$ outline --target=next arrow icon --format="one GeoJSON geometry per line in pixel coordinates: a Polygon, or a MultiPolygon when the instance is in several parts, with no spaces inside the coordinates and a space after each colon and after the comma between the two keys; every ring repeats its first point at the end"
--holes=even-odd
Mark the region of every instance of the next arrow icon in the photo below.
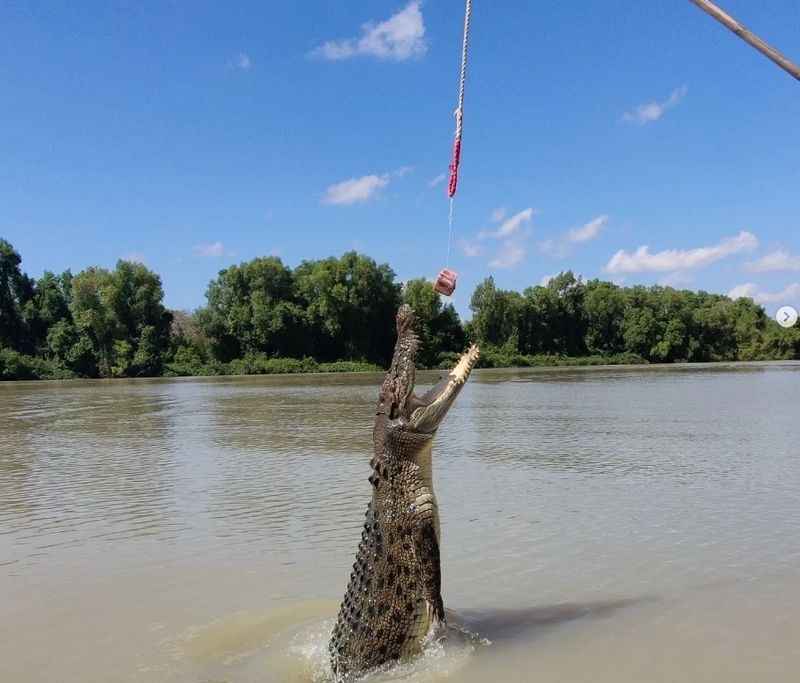
{"type": "Polygon", "coordinates": [[[798,322],[798,312],[793,306],[784,306],[777,311],[776,318],[777,322],[784,328],[791,328],[798,322]]]}

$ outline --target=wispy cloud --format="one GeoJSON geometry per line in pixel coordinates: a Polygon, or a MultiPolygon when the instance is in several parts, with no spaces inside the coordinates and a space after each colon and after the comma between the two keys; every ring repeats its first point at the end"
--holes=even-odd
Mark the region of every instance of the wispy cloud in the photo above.
{"type": "Polygon", "coordinates": [[[498,207],[493,210],[490,218],[492,223],[497,223],[502,221],[506,217],[507,213],[507,209],[503,207],[498,207]]]}
{"type": "Polygon", "coordinates": [[[728,296],[734,299],[743,298],[752,298],[756,303],[765,304],[787,304],[800,301],[800,283],[793,283],[789,285],[784,289],[778,292],[770,292],[762,290],[759,286],[753,283],[745,283],[735,287],[728,292],[728,296]]]}
{"type": "Polygon", "coordinates": [[[389,184],[390,178],[388,174],[380,175],[369,175],[340,182],[328,187],[322,200],[324,204],[339,205],[349,205],[366,202],[375,196],[377,192],[389,184]]]}
{"type": "Polygon", "coordinates": [[[601,215],[580,227],[570,230],[567,234],[566,238],[569,243],[580,243],[589,241],[598,237],[603,228],[607,225],[609,218],[607,215],[601,215]]]}
{"type": "Polygon", "coordinates": [[[561,236],[557,238],[552,238],[539,242],[538,247],[541,252],[553,257],[560,258],[566,257],[570,252],[574,245],[590,241],[597,238],[608,223],[610,218],[606,215],[600,215],[582,226],[571,229],[561,236]]]}
{"type": "Polygon", "coordinates": [[[422,56],[427,50],[427,44],[425,40],[425,29],[420,0],[415,0],[383,22],[368,22],[362,25],[360,37],[326,42],[312,51],[311,56],[318,57],[332,61],[337,61],[362,56],[370,56],[382,59],[400,61],[422,56]]]}
{"type": "Polygon", "coordinates": [[[473,238],[460,240],[458,244],[465,256],[472,257],[481,255],[487,251],[494,251],[488,265],[493,268],[512,268],[522,262],[527,254],[526,242],[530,234],[528,227],[535,213],[534,209],[529,207],[507,218],[507,212],[505,208],[498,208],[493,211],[490,218],[492,222],[499,225],[494,229],[481,230],[473,238]],[[496,247],[488,247],[487,242],[498,240],[501,244],[496,247]]]}
{"type": "Polygon", "coordinates": [[[648,246],[641,246],[633,253],[621,250],[614,254],[603,270],[609,273],[671,272],[698,269],[712,264],[727,257],[746,251],[751,251],[759,246],[755,234],[742,230],[737,236],[723,239],[719,244],[687,250],[674,249],[651,253],[648,246]]]}
{"type": "Polygon", "coordinates": [[[373,174],[346,180],[332,185],[327,188],[322,199],[322,203],[326,204],[343,206],[366,202],[376,197],[380,190],[388,186],[392,179],[403,177],[414,169],[410,166],[404,166],[394,171],[379,175],[373,174]]]}
{"type": "Polygon", "coordinates": [[[501,248],[494,258],[490,261],[489,266],[496,268],[505,269],[512,268],[520,264],[525,257],[527,252],[523,244],[510,240],[503,243],[501,248]]]}
{"type": "Polygon", "coordinates": [[[249,71],[252,67],[252,61],[249,55],[245,53],[240,53],[237,57],[235,61],[235,66],[239,69],[245,71],[249,71]]]}
{"type": "Polygon", "coordinates": [[[688,87],[684,85],[674,90],[667,99],[662,102],[654,101],[637,106],[633,110],[624,113],[622,117],[623,121],[643,125],[659,120],[668,110],[673,108],[685,98],[688,92],[688,87]]]}
{"type": "Polygon", "coordinates": [[[223,243],[219,241],[212,243],[202,243],[193,247],[192,251],[196,256],[207,257],[219,257],[225,255],[225,248],[223,243]]]}
{"type": "Polygon", "coordinates": [[[466,257],[472,258],[481,255],[482,251],[482,248],[477,242],[469,240],[459,240],[458,245],[466,257]]]}
{"type": "Polygon", "coordinates": [[[431,179],[428,183],[428,188],[434,188],[447,180],[447,174],[442,173],[431,179]]]}
{"type": "MultiPolygon", "coordinates": [[[[528,208],[510,217],[502,222],[498,229],[489,231],[481,231],[478,236],[481,239],[491,238],[496,239],[502,239],[507,238],[519,232],[522,227],[530,223],[534,214],[534,208],[528,208]]],[[[493,220],[495,220],[494,216],[497,215],[498,210],[493,211],[493,220]]],[[[503,219],[504,213],[495,222],[503,219]]]]}
{"type": "Polygon", "coordinates": [[[766,255],[761,258],[746,264],[746,268],[752,272],[800,271],[800,256],[795,256],[784,250],[778,250],[766,255]]]}

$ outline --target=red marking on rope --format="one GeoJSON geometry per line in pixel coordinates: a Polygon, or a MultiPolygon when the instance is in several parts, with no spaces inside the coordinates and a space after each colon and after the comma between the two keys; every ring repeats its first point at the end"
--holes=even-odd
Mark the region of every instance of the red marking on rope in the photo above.
{"type": "Polygon", "coordinates": [[[456,138],[454,142],[451,165],[449,166],[450,176],[448,186],[448,195],[451,199],[456,194],[461,153],[461,138],[456,138]]]}

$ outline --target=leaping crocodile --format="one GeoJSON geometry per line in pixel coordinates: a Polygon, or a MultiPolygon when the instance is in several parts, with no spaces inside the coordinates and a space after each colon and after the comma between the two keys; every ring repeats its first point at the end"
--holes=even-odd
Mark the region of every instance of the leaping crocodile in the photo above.
{"type": "Polygon", "coordinates": [[[411,307],[403,305],[397,313],[397,340],[391,364],[380,389],[373,432],[374,455],[370,462],[373,471],[369,478],[373,491],[350,579],[329,644],[332,669],[338,681],[346,680],[386,663],[418,653],[429,639],[436,638],[446,623],[441,592],[439,510],[433,488],[431,446],[436,431],[464,385],[479,357],[478,346],[473,346],[463,355],[450,373],[422,397],[414,395],[415,361],[420,341],[414,331],[415,316],[411,307]]]}

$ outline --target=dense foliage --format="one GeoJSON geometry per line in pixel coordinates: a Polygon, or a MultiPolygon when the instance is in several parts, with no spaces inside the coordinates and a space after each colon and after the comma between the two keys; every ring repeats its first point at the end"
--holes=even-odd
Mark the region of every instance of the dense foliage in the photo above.
{"type": "Polygon", "coordinates": [[[763,308],[747,298],[733,300],[726,296],[704,292],[679,291],[669,287],[624,287],[598,280],[584,282],[569,271],[551,279],[547,285],[528,288],[522,293],[497,289],[491,276],[479,284],[470,300],[474,318],[466,325],[468,335],[483,342],[497,364],[520,365],[539,364],[530,359],[543,356],[587,357],[615,359],[619,362],[630,362],[635,358],[648,362],[691,362],[800,359],[800,328],[785,330],[767,316],[763,308]]]}
{"type": "Polygon", "coordinates": [[[69,270],[59,275],[47,272],[36,281],[21,271],[22,258],[8,242],[0,239],[0,379],[251,374],[375,370],[387,363],[393,344],[395,310],[405,300],[418,313],[421,344],[420,365],[433,367],[449,363],[468,341],[481,342],[483,366],[781,359],[800,359],[800,329],[783,330],[750,300],[662,287],[621,287],[597,280],[585,282],[568,272],[521,293],[497,289],[491,277],[479,284],[471,298],[472,320],[463,326],[452,304],[445,305],[424,278],[398,284],[390,267],[351,251],[338,258],[304,262],[292,270],[275,257],[259,258],[222,270],[208,286],[206,306],[192,313],[165,309],[160,278],[143,264],[120,260],[113,271],[93,266],[73,276],[69,270]]]}

